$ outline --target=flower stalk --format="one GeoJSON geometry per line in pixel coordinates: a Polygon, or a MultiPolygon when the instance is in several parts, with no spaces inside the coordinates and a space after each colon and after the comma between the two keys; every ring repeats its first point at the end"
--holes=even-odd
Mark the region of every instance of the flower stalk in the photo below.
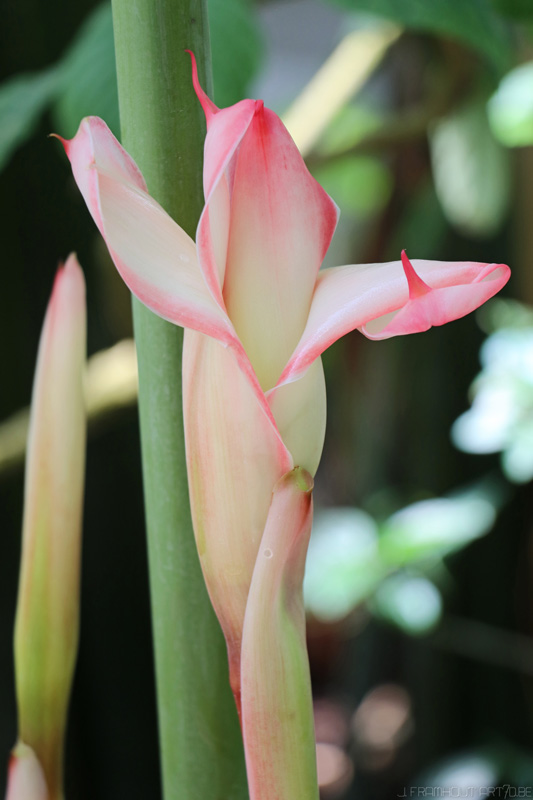
{"type": "MultiPolygon", "coordinates": [[[[223,637],[209,601],[201,572],[191,524],[183,436],[181,367],[183,331],[156,316],[133,298],[134,323],[139,369],[139,404],[156,675],[163,795],[166,800],[209,800],[221,797],[238,800],[247,796],[242,740],[228,682],[227,660],[223,637]]],[[[138,0],[133,15],[130,0],[113,0],[113,11],[122,139],[139,165],[154,197],[193,236],[203,206],[202,155],[206,123],[190,82],[190,60],[183,51],[188,48],[196,51],[202,76],[211,84],[209,33],[205,0],[138,0]]]]}

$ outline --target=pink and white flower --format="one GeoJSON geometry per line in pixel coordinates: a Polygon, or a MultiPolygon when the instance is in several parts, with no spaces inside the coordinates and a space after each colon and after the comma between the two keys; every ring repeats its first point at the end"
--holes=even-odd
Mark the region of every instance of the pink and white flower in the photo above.
{"type": "MultiPolygon", "coordinates": [[[[184,411],[190,495],[197,546],[210,596],[226,637],[232,687],[240,710],[241,687],[255,683],[241,665],[258,664],[253,647],[260,647],[261,625],[250,626],[249,617],[257,618],[259,593],[249,587],[263,580],[264,539],[282,521],[272,516],[281,479],[297,467],[313,476],[319,463],[325,431],[326,403],[321,352],[354,328],[375,339],[421,331],[464,316],[498,292],[509,278],[509,268],[503,264],[454,263],[402,259],[384,264],[347,265],[321,271],[320,267],[336,227],[338,211],[333,201],[310,175],[297,148],[279,118],[260,101],[244,100],[227,109],[218,109],[200,88],[194,67],[194,86],[207,120],[204,168],[205,203],[194,242],[149,194],[139,169],[99,118],[85,118],[73,140],[64,143],[77,182],[119,272],[133,293],[159,316],[186,328],[183,365],[184,411]]],[[[310,513],[295,487],[288,495],[298,512],[293,523],[304,527],[310,513]]],[[[269,574],[281,593],[286,561],[275,552],[269,574]]],[[[243,711],[246,756],[261,749],[243,711]]],[[[305,556],[306,536],[297,537],[305,556]]]]}

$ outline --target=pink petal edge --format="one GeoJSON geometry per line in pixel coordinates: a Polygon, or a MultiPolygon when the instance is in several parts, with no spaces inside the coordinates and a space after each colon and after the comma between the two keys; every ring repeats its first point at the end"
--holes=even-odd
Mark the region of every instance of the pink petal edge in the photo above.
{"type": "Polygon", "coordinates": [[[446,262],[414,260],[410,264],[416,271],[416,275],[430,290],[411,299],[404,264],[400,261],[377,264],[351,265],[322,270],[319,275],[306,328],[299,343],[280,377],[277,386],[297,380],[314,360],[339,338],[357,328],[368,338],[377,339],[427,330],[432,325],[441,325],[464,316],[495,295],[507,282],[510,276],[509,266],[502,264],[485,264],[474,262],[446,262]],[[466,298],[470,295],[473,302],[455,306],[447,300],[460,293],[466,298]],[[431,317],[422,319],[416,312],[426,305],[431,317]],[[388,315],[397,315],[400,324],[384,319],[388,315]],[[439,309],[444,312],[440,318],[437,313],[439,309]],[[376,322],[376,330],[372,330],[372,322],[376,322]]]}
{"type": "Polygon", "coordinates": [[[198,330],[229,345],[235,338],[233,328],[224,310],[209,291],[196,260],[196,249],[194,243],[147,192],[141,173],[131,158],[118,142],[104,122],[95,116],[83,120],[75,137],[71,140],[63,143],[72,165],[74,176],[90,212],[106,242],[117,269],[132,292],[155,313],[173,323],[198,330]]]}
{"type": "Polygon", "coordinates": [[[191,60],[192,72],[192,77],[193,87],[200,102],[208,123],[216,113],[218,113],[219,109],[207,95],[201,86],[199,80],[196,59],[194,53],[189,48],[184,51],[189,54],[191,60]]]}

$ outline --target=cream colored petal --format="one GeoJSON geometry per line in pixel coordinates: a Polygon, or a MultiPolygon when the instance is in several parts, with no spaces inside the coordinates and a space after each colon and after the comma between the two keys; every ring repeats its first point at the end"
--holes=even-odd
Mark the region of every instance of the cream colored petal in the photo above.
{"type": "Polygon", "coordinates": [[[305,562],[312,521],[312,478],[304,470],[296,469],[283,477],[275,487],[253,574],[246,611],[242,644],[241,678],[242,682],[242,720],[250,800],[318,800],[318,792],[312,699],[305,633],[305,618],[302,590],[305,562]]]}
{"type": "Polygon", "coordinates": [[[312,475],[316,473],[322,453],[326,424],[326,391],[322,359],[318,357],[300,379],[283,385],[268,393],[268,400],[281,435],[284,442],[293,457],[294,464],[304,468],[312,475]]]}
{"type": "Polygon", "coordinates": [[[249,380],[243,373],[233,352],[211,338],[186,330],[184,346],[183,374],[185,431],[191,508],[198,550],[208,590],[225,635],[228,646],[231,679],[234,691],[238,696],[240,647],[246,602],[252,574],[270,503],[272,487],[293,464],[275,426],[267,416],[249,380]]]}
{"type": "Polygon", "coordinates": [[[304,329],[309,311],[316,276],[336,226],[337,210],[332,200],[310,175],[295,145],[278,117],[258,102],[255,114],[235,156],[231,198],[231,217],[227,260],[223,294],[228,313],[265,391],[273,387],[304,329]]]}

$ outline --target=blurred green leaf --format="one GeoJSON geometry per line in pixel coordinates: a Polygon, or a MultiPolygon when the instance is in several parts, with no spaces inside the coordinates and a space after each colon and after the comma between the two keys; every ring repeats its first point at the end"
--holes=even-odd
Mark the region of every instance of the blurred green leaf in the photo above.
{"type": "Polygon", "coordinates": [[[514,747],[509,747],[510,752],[508,756],[509,764],[508,771],[513,781],[516,786],[533,786],[533,759],[529,753],[520,751],[514,747]]]}
{"type": "Polygon", "coordinates": [[[408,199],[399,225],[393,236],[389,249],[392,258],[396,258],[403,248],[408,252],[416,252],[422,254],[426,258],[436,258],[448,231],[449,227],[438,199],[432,181],[429,179],[418,188],[415,194],[408,199]]]}
{"type": "Polygon", "coordinates": [[[533,19],[533,3],[529,0],[492,0],[492,3],[495,9],[500,13],[511,18],[519,20],[524,20],[533,19]]]}
{"type": "Polygon", "coordinates": [[[370,608],[375,615],[385,620],[411,635],[423,635],[434,629],[438,624],[441,618],[443,604],[441,595],[437,587],[429,580],[423,576],[404,573],[398,573],[384,580],[377,590],[370,603],[370,608]]]}
{"type": "Polygon", "coordinates": [[[387,203],[392,191],[392,177],[388,168],[377,158],[369,156],[357,156],[353,155],[337,159],[327,164],[313,169],[313,174],[316,179],[335,200],[342,212],[353,215],[366,216],[378,213],[387,203]]]}
{"type": "MultiPolygon", "coordinates": [[[[39,117],[47,107],[53,104],[54,125],[67,138],[74,136],[82,118],[88,115],[96,115],[103,118],[115,134],[119,134],[118,96],[114,50],[111,5],[106,2],[97,7],[86,19],[62,58],[56,66],[38,73],[16,76],[0,86],[0,112],[2,123],[0,134],[0,168],[4,166],[13,151],[30,136],[39,117]]],[[[215,92],[215,102],[221,106],[230,105],[246,96],[248,85],[259,67],[263,51],[261,32],[252,7],[247,0],[209,0],[209,8],[215,92]]]]}
{"type": "Polygon", "coordinates": [[[533,327],[533,308],[513,299],[497,297],[482,306],[476,314],[477,319],[480,326],[483,331],[488,334],[493,333],[502,328],[522,328],[533,327]]]}
{"type": "Polygon", "coordinates": [[[214,83],[214,99],[217,105],[223,107],[233,104],[246,97],[249,84],[261,65],[264,49],[264,45],[258,20],[252,4],[246,0],[208,0],[214,83]]]}
{"type": "Polygon", "coordinates": [[[102,117],[117,137],[120,130],[118,106],[118,97],[111,9],[110,4],[106,3],[97,8],[84,22],[62,60],[63,70],[63,81],[62,90],[53,109],[56,125],[66,139],[74,136],[83,117],[93,115],[102,117]]]}
{"type": "Polygon", "coordinates": [[[435,625],[440,617],[442,605],[439,592],[424,574],[398,571],[402,566],[426,572],[429,566],[433,569],[440,564],[443,557],[459,549],[488,532],[494,523],[497,509],[504,500],[499,484],[488,480],[451,497],[434,499],[413,504],[396,513],[383,524],[380,530],[372,517],[357,508],[331,508],[317,511],[309,547],[304,584],[305,605],[318,619],[335,620],[347,616],[358,604],[371,598],[370,605],[378,614],[412,633],[423,633],[435,625]]]}
{"type": "Polygon", "coordinates": [[[55,68],[40,72],[18,75],[5,82],[0,88],[0,118],[2,122],[0,129],[0,170],[5,166],[15,149],[22,144],[32,133],[43,111],[49,104],[60,86],[61,78],[61,71],[55,68]]]}
{"type": "Polygon", "coordinates": [[[391,19],[404,25],[409,28],[445,35],[460,40],[481,53],[502,73],[508,69],[512,62],[512,54],[509,31],[487,0],[329,0],[355,11],[362,11],[391,19]]]}
{"type": "Polygon", "coordinates": [[[404,565],[424,559],[434,559],[441,558],[461,548],[488,532],[494,523],[496,514],[494,503],[490,501],[485,492],[480,492],[472,489],[452,497],[430,499],[413,504],[396,513],[384,523],[379,541],[380,554],[387,564],[404,565]]]}
{"type": "Polygon", "coordinates": [[[514,436],[507,447],[502,454],[502,468],[506,476],[514,483],[528,483],[533,477],[533,422],[530,420],[524,420],[521,424],[516,426],[514,436]]]}
{"type": "Polygon", "coordinates": [[[504,77],[499,86],[488,102],[488,112],[491,128],[494,135],[501,143],[509,147],[533,145],[533,60],[512,70],[504,77]]]}
{"type": "Polygon", "coordinates": [[[477,98],[446,116],[433,126],[430,136],[431,157],[436,191],[444,212],[450,222],[466,235],[483,237],[494,234],[502,224],[508,209],[511,195],[511,166],[508,153],[494,139],[488,122],[486,105],[482,98],[477,98]]]}
{"type": "Polygon", "coordinates": [[[325,156],[349,149],[358,143],[365,137],[384,127],[385,121],[385,116],[376,110],[359,104],[353,105],[349,104],[343,107],[334,118],[321,136],[316,150],[320,155],[325,156]]]}

